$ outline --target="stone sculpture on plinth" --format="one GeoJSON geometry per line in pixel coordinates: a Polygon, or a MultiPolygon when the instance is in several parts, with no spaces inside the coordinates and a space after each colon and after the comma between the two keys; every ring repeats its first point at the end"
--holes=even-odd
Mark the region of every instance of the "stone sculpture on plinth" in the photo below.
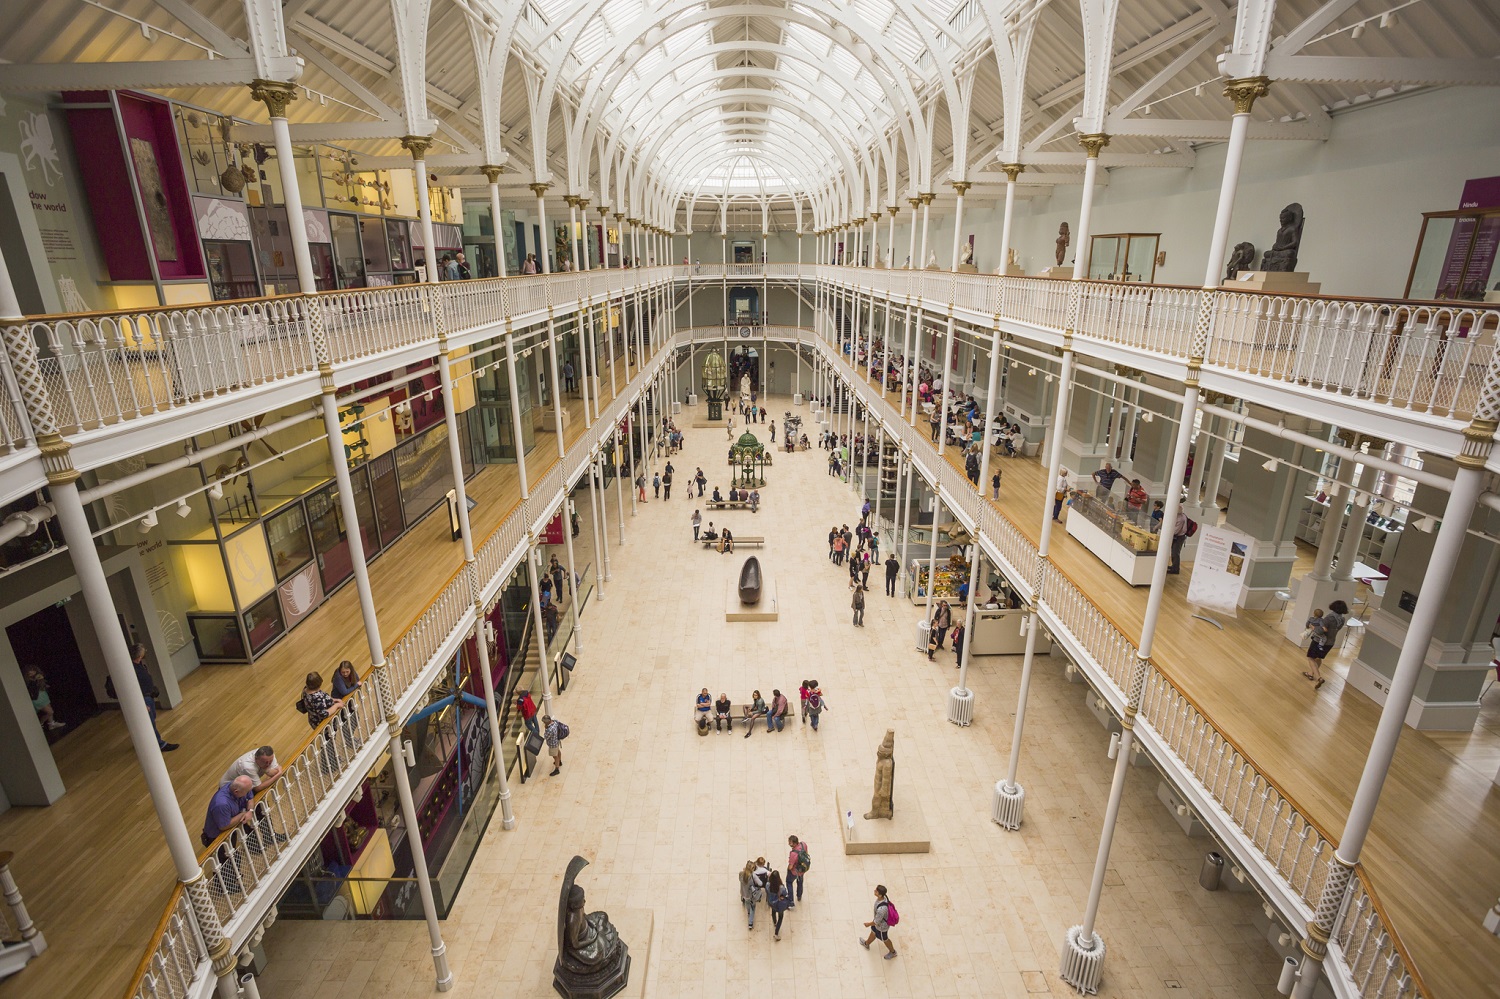
{"type": "Polygon", "coordinates": [[[740,573],[737,586],[740,602],[745,605],[755,605],[759,603],[762,594],[763,580],[760,564],[757,557],[751,556],[745,562],[740,573]]]}
{"type": "Polygon", "coordinates": [[[864,815],[864,819],[889,819],[893,817],[894,731],[889,729],[877,751],[877,763],[871,809],[864,815]]]}
{"type": "Polygon", "coordinates": [[[1298,203],[1292,203],[1283,208],[1279,217],[1279,226],[1273,246],[1263,253],[1260,270],[1270,272],[1295,272],[1305,217],[1302,206],[1298,203]]]}
{"type": "Polygon", "coordinates": [[[1057,266],[1063,266],[1066,255],[1071,239],[1069,224],[1064,221],[1060,225],[1056,242],[1056,250],[1055,257],[1057,266]]]}
{"type": "Polygon", "coordinates": [[[1253,243],[1247,241],[1236,244],[1231,252],[1223,280],[1230,281],[1237,279],[1240,271],[1252,269],[1255,259],[1256,249],[1253,243]]]}
{"type": "Polygon", "coordinates": [[[558,955],[554,967],[554,989],[565,999],[609,999],[628,985],[630,962],[628,947],[619,937],[607,914],[601,911],[584,914],[585,897],[583,888],[574,883],[578,874],[589,862],[576,855],[568,866],[560,892],[558,916],[558,955]]]}

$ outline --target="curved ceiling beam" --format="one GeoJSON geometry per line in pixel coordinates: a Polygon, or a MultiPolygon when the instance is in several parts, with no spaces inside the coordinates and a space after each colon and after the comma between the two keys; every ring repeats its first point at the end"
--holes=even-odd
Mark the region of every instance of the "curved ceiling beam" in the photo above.
{"type": "MultiPolygon", "coordinates": [[[[840,141],[842,137],[834,133],[827,122],[809,109],[773,92],[751,89],[726,91],[712,91],[701,96],[684,108],[681,116],[669,123],[633,159],[633,172],[638,175],[654,162],[656,151],[664,141],[684,127],[696,124],[695,112],[704,108],[717,106],[725,102],[751,101],[779,108],[805,120],[826,140],[828,147],[842,162],[846,171],[852,176],[857,167],[847,143],[840,141]]],[[[618,135],[612,138],[612,148],[620,141],[618,135]]]]}
{"type": "Polygon", "coordinates": [[[843,162],[848,176],[857,176],[857,167],[850,150],[839,143],[825,122],[808,109],[772,92],[750,89],[727,91],[716,91],[705,94],[687,108],[683,116],[663,129],[636,159],[639,169],[653,162],[656,150],[665,140],[686,125],[692,124],[692,112],[704,107],[717,105],[726,102],[750,101],[781,108],[807,121],[828,140],[829,146],[843,162]]]}
{"type": "MultiPolygon", "coordinates": [[[[610,68],[632,45],[642,44],[641,53],[657,46],[668,33],[662,26],[684,11],[692,11],[684,25],[673,25],[674,32],[690,25],[736,17],[765,17],[773,14],[779,21],[803,24],[842,45],[863,62],[870,56],[886,71],[904,98],[892,106],[911,115],[918,128],[910,146],[922,167],[924,180],[931,170],[931,115],[925,114],[909,80],[926,75],[916,63],[883,43],[880,27],[874,26],[849,9],[842,9],[830,0],[801,0],[801,5],[823,17],[814,17],[792,7],[771,9],[753,3],[710,8],[701,7],[701,0],[670,0],[660,8],[644,10],[636,20],[618,30],[616,46],[596,62],[610,68]],[[865,46],[862,52],[853,41],[865,46]]],[[[580,35],[608,0],[584,0],[560,18],[558,27],[548,34],[561,40],[546,69],[534,117],[547,120],[564,63],[580,35]]],[[[911,13],[910,0],[901,0],[900,6],[915,30],[931,44],[929,35],[911,13]]],[[[945,93],[954,93],[950,74],[943,80],[945,93]]],[[[944,76],[942,61],[934,58],[940,77],[944,76]]],[[[587,89],[581,107],[590,104],[587,89]]]]}

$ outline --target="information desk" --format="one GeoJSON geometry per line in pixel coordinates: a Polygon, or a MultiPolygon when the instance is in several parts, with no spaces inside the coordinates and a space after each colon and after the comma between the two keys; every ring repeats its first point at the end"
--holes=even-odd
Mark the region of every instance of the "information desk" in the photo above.
{"type": "Polygon", "coordinates": [[[1141,544],[1155,543],[1156,538],[1134,527],[1126,517],[1113,511],[1104,503],[1085,493],[1074,493],[1073,504],[1066,519],[1066,533],[1077,540],[1117,574],[1134,586],[1149,585],[1157,556],[1154,550],[1141,551],[1125,539],[1130,538],[1141,544]]]}

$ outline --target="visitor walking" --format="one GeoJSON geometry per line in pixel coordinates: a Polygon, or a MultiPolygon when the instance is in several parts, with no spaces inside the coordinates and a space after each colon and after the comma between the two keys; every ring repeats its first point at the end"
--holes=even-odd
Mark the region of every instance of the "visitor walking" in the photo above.
{"type": "Polygon", "coordinates": [[[703,496],[707,481],[706,476],[701,467],[697,467],[696,473],[694,479],[698,488],[698,495],[700,498],[703,496]]]}
{"type": "Polygon", "coordinates": [[[756,904],[760,900],[764,887],[764,882],[757,883],[758,877],[758,871],[755,861],[747,860],[739,875],[741,901],[746,908],[748,929],[753,931],[756,904]]]}
{"type": "Polygon", "coordinates": [[[951,627],[952,619],[951,610],[946,600],[940,600],[934,614],[932,629],[936,639],[938,650],[943,649],[947,631],[951,627]]]}
{"type": "Polygon", "coordinates": [[[803,893],[805,875],[810,868],[811,860],[807,845],[796,835],[790,835],[788,839],[789,853],[787,868],[786,883],[791,907],[795,907],[796,903],[801,901],[803,893]],[[795,886],[795,899],[790,897],[795,886]]]}
{"type": "Polygon", "coordinates": [[[1309,618],[1308,626],[1312,634],[1306,657],[1311,664],[1313,672],[1302,674],[1313,683],[1315,689],[1321,688],[1326,679],[1321,672],[1323,661],[1334,646],[1340,633],[1348,622],[1349,606],[1342,600],[1334,600],[1329,605],[1327,613],[1309,618]]]}
{"type": "Polygon", "coordinates": [[[533,735],[541,739],[542,734],[537,719],[537,708],[529,691],[524,691],[517,697],[517,710],[521,714],[525,727],[533,735]]]}
{"type": "Polygon", "coordinates": [[[953,648],[955,653],[955,663],[956,667],[962,665],[963,651],[963,647],[966,631],[964,623],[961,619],[959,624],[953,628],[952,635],[953,648]]]}
{"type": "Polygon", "coordinates": [[[851,602],[851,606],[853,611],[853,624],[858,627],[864,627],[863,617],[865,608],[864,587],[860,586],[855,586],[853,590],[853,597],[851,602]]]}
{"type": "Polygon", "coordinates": [[[992,493],[992,499],[998,500],[1001,482],[1001,472],[997,469],[993,474],[991,479],[992,493]]]}
{"type": "Polygon", "coordinates": [[[662,496],[663,500],[669,500],[673,474],[669,464],[661,479],[663,489],[662,496]]]}
{"type": "Polygon", "coordinates": [[[872,920],[863,924],[870,929],[870,934],[859,942],[868,951],[872,942],[877,939],[883,942],[887,952],[884,956],[885,960],[895,959],[897,953],[888,936],[890,927],[897,924],[899,917],[894,906],[888,900],[886,887],[882,884],[874,887],[875,902],[872,920]]]}
{"type": "Polygon", "coordinates": [[[694,541],[697,542],[700,538],[700,532],[702,521],[702,516],[699,510],[695,509],[690,519],[691,524],[694,536],[694,541]]]}
{"type": "Polygon", "coordinates": [[[656,499],[661,497],[661,492],[662,478],[660,473],[656,473],[653,478],[653,495],[656,499]]]}
{"type": "Polygon", "coordinates": [[[812,729],[816,732],[819,727],[820,714],[828,707],[817,680],[813,680],[807,703],[807,709],[812,729]]]}
{"type": "Polygon", "coordinates": [[[555,767],[548,776],[557,776],[563,763],[560,743],[569,733],[567,726],[563,723],[549,716],[543,716],[544,738],[555,767]]]}
{"type": "Polygon", "coordinates": [[[1068,469],[1064,467],[1059,469],[1059,471],[1055,485],[1052,521],[1061,523],[1060,517],[1064,503],[1067,498],[1070,488],[1070,474],[1068,469]]]}
{"type": "Polygon", "coordinates": [[[785,913],[792,905],[789,891],[783,882],[780,873],[773,870],[770,874],[767,890],[768,904],[772,913],[774,936],[774,941],[779,941],[785,913]]]}
{"type": "Polygon", "coordinates": [[[899,563],[893,551],[887,558],[884,564],[885,570],[885,591],[888,597],[896,597],[896,585],[900,567],[899,563]]]}
{"type": "Polygon", "coordinates": [[[635,484],[637,488],[639,501],[643,502],[646,501],[646,479],[644,471],[637,475],[635,484]]]}
{"type": "MultiPolygon", "coordinates": [[[[156,723],[157,711],[156,699],[159,693],[145,663],[147,649],[144,644],[136,643],[131,646],[132,664],[159,747],[162,752],[170,752],[179,748],[179,744],[166,741],[161,735],[156,723]]],[[[321,686],[321,676],[318,682],[321,686]]]]}
{"type": "Polygon", "coordinates": [[[1171,556],[1168,574],[1179,574],[1181,569],[1181,552],[1185,541],[1189,535],[1189,519],[1180,506],[1174,522],[1173,531],[1170,548],[1171,556]]]}

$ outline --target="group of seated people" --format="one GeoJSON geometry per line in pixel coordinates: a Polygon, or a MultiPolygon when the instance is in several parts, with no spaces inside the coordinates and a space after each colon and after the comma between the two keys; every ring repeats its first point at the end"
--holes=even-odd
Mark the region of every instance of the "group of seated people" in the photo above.
{"type": "Polygon", "coordinates": [[[732,503],[737,502],[748,503],[753,513],[758,510],[760,495],[758,490],[742,490],[732,486],[728,493],[727,498],[721,494],[719,488],[715,486],[711,495],[712,502],[717,503],[728,502],[732,503]]]}
{"type": "Polygon", "coordinates": [[[711,520],[701,534],[701,540],[707,542],[717,542],[715,549],[721,553],[733,553],[733,534],[727,527],[720,532],[715,528],[711,520]]]}
{"type": "MultiPolygon", "coordinates": [[[[788,700],[779,689],[774,689],[768,702],[758,689],[753,691],[749,702],[741,705],[738,717],[744,721],[746,739],[754,732],[754,720],[765,718],[767,731],[782,731],[791,709],[788,700]]],[[[701,734],[706,734],[710,719],[715,731],[732,731],[735,717],[732,704],[726,693],[721,692],[717,699],[712,698],[706,686],[695,699],[694,722],[701,734]]],[[[816,680],[804,680],[799,690],[803,723],[812,719],[813,728],[817,728],[817,719],[826,705],[821,689],[816,680]]]]}
{"type": "Polygon", "coordinates": [[[1003,448],[1008,457],[1023,457],[1026,440],[1018,423],[1009,423],[1001,416],[997,415],[991,431],[991,446],[995,448],[1003,448]]]}

